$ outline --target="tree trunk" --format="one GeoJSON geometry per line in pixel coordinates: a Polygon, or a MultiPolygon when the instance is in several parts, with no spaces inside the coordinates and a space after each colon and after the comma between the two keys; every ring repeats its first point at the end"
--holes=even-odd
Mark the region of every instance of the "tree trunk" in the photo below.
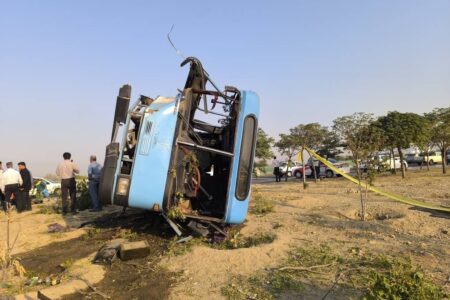
{"type": "Polygon", "coordinates": [[[361,172],[360,172],[358,160],[357,159],[355,160],[357,176],[358,180],[358,188],[360,196],[361,208],[361,220],[364,221],[365,221],[365,201],[361,186],[361,172]]]}
{"type": "MultiPolygon", "coordinates": [[[[402,179],[406,178],[405,177],[405,168],[403,162],[403,153],[401,147],[397,147],[399,153],[400,159],[401,171],[402,175],[402,179]]],[[[395,168],[395,158],[394,160],[394,170],[395,168]]]]}
{"type": "Polygon", "coordinates": [[[442,166],[442,170],[443,174],[446,174],[446,157],[445,153],[446,151],[446,147],[445,147],[441,149],[442,166]]]}
{"type": "Polygon", "coordinates": [[[289,156],[286,168],[285,177],[285,182],[289,181],[288,180],[288,178],[289,168],[291,164],[291,157],[293,156],[289,156]]]}
{"type": "Polygon", "coordinates": [[[427,171],[430,171],[429,156],[429,152],[428,150],[426,154],[427,160],[427,171]]]}
{"type": "Polygon", "coordinates": [[[304,157],[304,148],[303,146],[301,150],[302,166],[302,176],[303,184],[303,188],[306,189],[306,177],[305,173],[306,173],[304,157]]]}
{"type": "Polygon", "coordinates": [[[395,174],[396,176],[395,161],[394,154],[394,150],[392,147],[390,152],[391,152],[389,165],[391,173],[395,174]],[[394,167],[392,169],[392,165],[391,163],[393,162],[394,167]]]}

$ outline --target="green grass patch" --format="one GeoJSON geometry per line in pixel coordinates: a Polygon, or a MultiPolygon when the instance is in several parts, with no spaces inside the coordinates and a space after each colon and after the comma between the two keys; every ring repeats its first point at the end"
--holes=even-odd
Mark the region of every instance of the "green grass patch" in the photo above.
{"type": "Polygon", "coordinates": [[[228,299],[233,300],[247,300],[251,299],[264,300],[273,300],[274,298],[272,294],[264,289],[258,284],[252,284],[243,277],[239,276],[233,280],[233,282],[221,288],[222,295],[228,299]]]}
{"type": "Polygon", "coordinates": [[[416,300],[425,299],[433,300],[442,299],[445,297],[443,290],[427,279],[421,268],[413,266],[410,259],[397,259],[386,256],[381,256],[374,259],[379,268],[372,267],[368,273],[368,285],[366,294],[364,299],[368,300],[385,299],[389,300],[404,299],[416,300]]]}
{"type": "Polygon", "coordinates": [[[247,236],[245,237],[240,234],[240,231],[230,231],[227,239],[221,243],[215,245],[216,248],[223,249],[232,249],[245,248],[254,247],[259,245],[272,243],[276,238],[276,234],[269,232],[265,232],[257,233],[251,236],[247,236]]]}
{"type": "Polygon", "coordinates": [[[88,228],[87,230],[86,228],[86,233],[82,235],[82,239],[84,240],[88,240],[97,236],[102,232],[102,229],[98,228],[88,228]]]}
{"type": "Polygon", "coordinates": [[[265,215],[274,211],[274,206],[273,201],[268,199],[264,197],[260,194],[259,193],[255,193],[253,197],[254,206],[251,212],[256,215],[265,215]]]}
{"type": "Polygon", "coordinates": [[[318,247],[295,247],[288,252],[288,257],[276,268],[262,271],[249,278],[233,278],[226,286],[221,289],[222,294],[228,299],[277,299],[285,297],[290,298],[304,296],[306,287],[310,289],[316,286],[331,286],[331,282],[335,281],[334,290],[339,289],[366,300],[384,299],[389,300],[395,300],[444,299],[448,297],[441,288],[426,278],[425,274],[420,267],[414,267],[410,259],[387,256],[375,256],[368,254],[362,255],[362,251],[351,251],[345,256],[338,255],[327,245],[323,244],[318,247]]]}
{"type": "Polygon", "coordinates": [[[64,261],[59,265],[65,270],[69,270],[73,265],[75,261],[72,259],[68,259],[64,261]]]}
{"type": "Polygon", "coordinates": [[[58,205],[41,205],[37,207],[37,212],[36,210],[35,214],[60,214],[62,211],[60,206],[58,205]]]}
{"type": "Polygon", "coordinates": [[[134,231],[131,229],[120,229],[115,233],[114,238],[122,238],[131,241],[137,240],[138,238],[138,233],[134,231]]]}

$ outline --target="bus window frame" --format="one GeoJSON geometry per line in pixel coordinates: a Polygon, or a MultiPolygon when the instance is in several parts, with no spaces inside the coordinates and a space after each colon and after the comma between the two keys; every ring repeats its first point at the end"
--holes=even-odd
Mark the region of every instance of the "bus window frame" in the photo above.
{"type": "Polygon", "coordinates": [[[256,142],[258,126],[258,121],[256,115],[251,114],[244,117],[243,128],[240,151],[238,168],[236,181],[236,185],[235,196],[238,200],[242,201],[246,200],[248,196],[250,191],[254,160],[254,154],[256,146],[256,142]],[[240,171],[241,165],[243,161],[242,157],[244,146],[245,141],[246,143],[245,134],[246,134],[245,130],[246,126],[245,126],[248,119],[252,119],[254,123],[253,133],[253,137],[251,142],[252,147],[251,151],[249,167],[249,175],[247,181],[246,179],[245,194],[243,198],[239,194],[240,188],[239,190],[240,184],[240,171]]]}

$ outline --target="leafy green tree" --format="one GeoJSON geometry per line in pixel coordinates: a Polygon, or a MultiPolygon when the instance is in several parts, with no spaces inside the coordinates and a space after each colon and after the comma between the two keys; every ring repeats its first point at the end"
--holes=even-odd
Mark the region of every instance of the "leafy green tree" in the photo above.
{"type": "MultiPolygon", "coordinates": [[[[301,145],[302,160],[303,170],[305,170],[304,161],[303,157],[304,147],[306,146],[316,151],[323,145],[323,142],[328,133],[327,128],[322,126],[318,123],[310,123],[308,124],[300,124],[290,130],[290,134],[296,140],[298,145],[301,145]]],[[[306,187],[305,171],[303,171],[303,179],[304,187],[306,187]]],[[[312,168],[312,171],[316,180],[317,180],[317,176],[315,168],[312,168]]]]}
{"type": "Polygon", "coordinates": [[[337,148],[342,146],[344,146],[343,145],[335,131],[327,129],[327,131],[323,139],[322,144],[317,150],[318,154],[324,157],[334,157],[340,153],[342,152],[337,148]]]}
{"type": "Polygon", "coordinates": [[[361,219],[364,220],[366,213],[366,205],[367,191],[364,196],[361,189],[362,176],[360,163],[363,161],[368,162],[369,157],[373,156],[373,153],[379,149],[382,140],[380,131],[377,126],[373,126],[375,119],[372,114],[369,114],[360,112],[349,116],[340,117],[334,120],[333,128],[338,136],[345,144],[346,148],[350,150],[352,154],[352,159],[355,164],[357,176],[359,182],[359,186],[361,206],[361,219]]]}
{"type": "Polygon", "coordinates": [[[288,160],[286,168],[285,180],[287,181],[288,177],[288,170],[292,165],[292,158],[298,154],[300,149],[301,145],[298,138],[291,134],[280,134],[280,139],[275,143],[275,147],[277,147],[280,154],[284,155],[288,157],[288,160]]]}
{"type": "MultiPolygon", "coordinates": [[[[435,125],[435,121],[433,116],[425,114],[424,117],[424,122],[423,124],[424,134],[417,138],[416,145],[419,149],[421,153],[421,154],[425,154],[427,158],[426,161],[427,170],[430,171],[429,154],[430,150],[432,149],[434,145],[434,141],[432,139],[432,129],[435,125]]],[[[423,163],[423,161],[420,166],[420,169],[422,169],[423,163]]]]}
{"type": "Polygon", "coordinates": [[[307,124],[300,124],[290,130],[290,134],[298,140],[298,144],[306,146],[314,150],[318,150],[322,144],[328,132],[327,128],[322,126],[318,123],[311,123],[307,124]]]}
{"type": "Polygon", "coordinates": [[[395,146],[399,154],[401,164],[402,178],[405,178],[405,167],[403,163],[403,148],[409,148],[411,144],[417,144],[424,140],[426,136],[426,121],[424,117],[414,113],[402,113],[395,111],[389,113],[385,116],[383,116],[378,119],[378,123],[381,127],[383,135],[388,142],[388,144],[395,146]]]}
{"type": "Polygon", "coordinates": [[[260,168],[267,166],[267,159],[270,159],[273,155],[271,148],[274,142],[274,139],[266,134],[262,128],[258,128],[257,137],[256,147],[255,152],[255,157],[259,159],[257,163],[255,163],[255,167],[260,168]]]}
{"type": "Polygon", "coordinates": [[[431,122],[431,140],[439,149],[441,153],[442,161],[442,171],[445,175],[447,162],[446,159],[446,153],[450,146],[450,108],[438,108],[434,109],[431,113],[425,115],[431,122]]]}

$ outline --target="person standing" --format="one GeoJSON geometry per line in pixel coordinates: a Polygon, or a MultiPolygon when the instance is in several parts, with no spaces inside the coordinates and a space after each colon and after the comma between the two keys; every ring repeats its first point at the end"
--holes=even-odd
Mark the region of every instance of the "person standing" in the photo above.
{"type": "Polygon", "coordinates": [[[88,167],[89,190],[89,191],[92,203],[92,207],[93,207],[91,211],[97,212],[102,210],[101,202],[99,201],[98,194],[102,167],[97,161],[97,159],[95,155],[91,155],[90,158],[90,164],[88,167]]]}
{"type": "MultiPolygon", "coordinates": [[[[7,203],[11,204],[11,200],[19,198],[18,196],[19,188],[22,184],[22,179],[19,172],[13,169],[13,163],[8,161],[6,165],[7,169],[1,176],[1,185],[0,189],[4,191],[5,195],[5,199],[2,203],[2,206],[5,212],[8,208],[7,203]]],[[[17,201],[16,206],[17,208],[17,201]]]]}
{"type": "Polygon", "coordinates": [[[58,164],[56,171],[57,176],[61,178],[61,183],[62,205],[62,213],[67,215],[69,207],[68,199],[69,195],[71,202],[70,207],[72,213],[77,213],[76,190],[76,182],[75,178],[76,174],[79,174],[79,169],[77,165],[73,163],[71,159],[71,155],[68,151],[63,154],[64,161],[58,164]]]}
{"type": "Polygon", "coordinates": [[[280,161],[275,157],[273,157],[272,165],[274,169],[273,172],[276,178],[276,182],[280,182],[281,180],[280,161]]]}
{"type": "Polygon", "coordinates": [[[18,166],[23,183],[22,184],[19,188],[19,196],[21,204],[21,211],[24,210],[30,211],[32,210],[31,205],[31,200],[29,196],[30,191],[32,187],[32,177],[30,172],[27,168],[25,162],[20,162],[19,161],[18,166]]]}
{"type": "Polygon", "coordinates": [[[4,193],[2,185],[2,176],[3,172],[2,163],[0,160],[0,202],[2,206],[2,207],[7,204],[6,203],[4,204],[5,199],[4,197],[4,193]]]}

